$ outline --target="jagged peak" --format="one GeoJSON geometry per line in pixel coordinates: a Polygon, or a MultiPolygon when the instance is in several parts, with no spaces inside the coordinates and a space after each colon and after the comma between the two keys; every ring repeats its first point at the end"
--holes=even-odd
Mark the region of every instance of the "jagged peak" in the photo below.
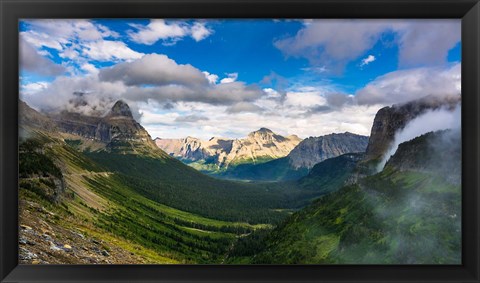
{"type": "Polygon", "coordinates": [[[254,131],[249,134],[249,136],[252,136],[258,134],[274,134],[274,132],[267,128],[263,127],[258,130],[254,131]]]}
{"type": "Polygon", "coordinates": [[[130,108],[127,103],[122,100],[118,100],[113,106],[109,114],[109,116],[123,116],[133,118],[132,112],[131,112],[130,108]]]}

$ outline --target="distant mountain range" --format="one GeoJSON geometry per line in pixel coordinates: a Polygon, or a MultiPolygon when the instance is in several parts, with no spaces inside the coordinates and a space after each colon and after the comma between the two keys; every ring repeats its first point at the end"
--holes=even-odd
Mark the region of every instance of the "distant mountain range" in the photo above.
{"type": "Polygon", "coordinates": [[[300,143],[301,139],[295,135],[285,137],[277,134],[266,128],[260,128],[259,130],[249,133],[247,137],[240,139],[230,139],[214,137],[207,141],[191,137],[187,137],[182,139],[167,139],[155,138],[156,145],[172,156],[176,157],[189,163],[194,162],[202,162],[206,164],[216,165],[219,170],[228,168],[231,164],[233,166],[246,163],[251,164],[257,164],[262,163],[285,156],[300,143]]]}
{"type": "Polygon", "coordinates": [[[262,128],[249,134],[245,139],[227,139],[214,137],[207,141],[191,137],[180,139],[167,139],[155,138],[155,144],[169,154],[202,171],[226,178],[257,180],[279,180],[297,178],[303,176],[316,164],[324,160],[347,153],[365,152],[368,142],[368,137],[349,133],[331,134],[319,137],[310,137],[304,140],[295,135],[285,137],[277,134],[266,128],[262,128]]]}
{"type": "Polygon", "coordinates": [[[272,181],[289,180],[298,179],[308,174],[309,170],[321,161],[348,153],[360,153],[365,152],[368,142],[368,137],[347,132],[343,133],[336,133],[318,137],[309,137],[298,144],[287,156],[261,164],[242,164],[221,173],[222,177],[233,179],[244,179],[251,180],[272,181]]]}

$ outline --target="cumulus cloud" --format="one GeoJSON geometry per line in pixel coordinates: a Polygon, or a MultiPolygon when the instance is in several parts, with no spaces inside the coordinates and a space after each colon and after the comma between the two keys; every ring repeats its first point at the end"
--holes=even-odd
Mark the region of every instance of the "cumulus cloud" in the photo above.
{"type": "Polygon", "coordinates": [[[101,80],[106,81],[121,81],[127,85],[137,85],[148,84],[160,86],[162,85],[177,84],[185,85],[200,84],[205,84],[207,81],[205,74],[191,65],[187,64],[187,65],[178,64],[173,60],[164,55],[154,54],[150,54],[142,57],[141,59],[130,62],[125,62],[117,64],[112,67],[102,69],[99,74],[101,80]]]}
{"type": "MultiPolygon", "coordinates": [[[[98,114],[108,110],[112,101],[122,98],[131,103],[134,108],[136,103],[147,102],[157,103],[171,109],[179,102],[200,102],[208,104],[231,106],[237,104],[230,111],[240,111],[241,102],[247,103],[252,102],[265,95],[262,89],[255,85],[249,85],[244,82],[236,81],[230,83],[216,84],[209,83],[205,74],[191,65],[181,65],[164,55],[150,54],[131,62],[122,62],[115,65],[98,70],[90,64],[84,64],[81,68],[87,74],[83,76],[67,77],[59,77],[46,87],[33,94],[34,90],[30,90],[30,96],[26,97],[27,102],[36,108],[51,111],[67,110],[89,114],[98,114]],[[86,93],[79,104],[75,93],[86,93]]],[[[243,111],[247,110],[243,104],[243,111]]],[[[251,107],[248,111],[254,111],[251,107]]]]}
{"type": "Polygon", "coordinates": [[[122,97],[127,88],[121,83],[99,82],[96,76],[76,77],[69,77],[61,76],[56,78],[53,82],[37,91],[29,94],[22,92],[20,97],[30,105],[47,112],[56,112],[64,110],[81,113],[89,115],[103,115],[108,111],[114,102],[122,97]],[[79,103],[78,93],[83,93],[81,98],[83,102],[79,103]]]}
{"type": "Polygon", "coordinates": [[[315,106],[324,105],[326,104],[326,100],[323,95],[324,93],[322,89],[318,89],[313,87],[302,87],[286,93],[284,104],[286,106],[294,106],[302,108],[311,108],[315,106]]]}
{"type": "Polygon", "coordinates": [[[229,73],[226,78],[221,79],[220,82],[222,84],[235,82],[238,78],[238,73],[229,73]]]}
{"type": "Polygon", "coordinates": [[[144,54],[133,50],[128,47],[124,42],[120,41],[102,40],[98,41],[89,42],[84,44],[81,52],[86,56],[91,59],[99,61],[121,61],[126,60],[128,61],[141,58],[144,54]]]}
{"type": "Polygon", "coordinates": [[[19,47],[19,61],[21,69],[43,76],[56,76],[61,74],[66,71],[65,67],[55,63],[47,58],[46,58],[38,53],[37,50],[21,37],[20,36],[19,47]]]}
{"type": "Polygon", "coordinates": [[[211,29],[207,28],[205,23],[203,22],[196,22],[191,28],[191,37],[197,42],[202,40],[211,35],[213,31],[211,29]]]}
{"type": "Polygon", "coordinates": [[[36,93],[47,88],[49,84],[48,82],[39,81],[39,82],[28,83],[22,84],[20,86],[20,92],[24,95],[28,96],[36,93]]]}
{"type": "Polygon", "coordinates": [[[436,67],[411,69],[395,71],[378,77],[363,88],[357,91],[355,97],[356,101],[360,104],[379,104],[388,105],[405,102],[423,97],[428,95],[439,96],[443,96],[460,95],[461,89],[461,64],[459,63],[447,68],[440,68],[436,67]]]}
{"type": "Polygon", "coordinates": [[[348,62],[359,57],[367,50],[371,48],[378,40],[381,34],[388,22],[377,20],[339,20],[316,20],[312,21],[302,29],[294,37],[289,37],[275,41],[275,46],[288,56],[301,57],[307,58],[313,66],[318,66],[328,65],[334,68],[342,68],[348,62]]]}
{"type": "Polygon", "coordinates": [[[162,19],[153,19],[146,25],[130,24],[135,29],[128,32],[130,39],[135,42],[147,45],[151,45],[162,39],[164,45],[170,45],[174,44],[179,40],[186,36],[190,36],[196,41],[200,41],[209,36],[213,31],[206,26],[205,22],[196,22],[192,25],[185,22],[177,21],[170,21],[168,22],[162,19]]]}
{"type": "Polygon", "coordinates": [[[275,46],[283,52],[286,56],[290,56],[307,58],[313,66],[322,67],[328,66],[334,71],[341,72],[347,63],[358,58],[373,47],[380,39],[382,35],[388,32],[393,33],[399,46],[399,65],[405,67],[418,66],[424,64],[439,64],[445,62],[449,51],[460,41],[461,34],[460,29],[460,20],[373,20],[357,20],[323,19],[310,21],[296,35],[278,40],[274,42],[275,46]]]}

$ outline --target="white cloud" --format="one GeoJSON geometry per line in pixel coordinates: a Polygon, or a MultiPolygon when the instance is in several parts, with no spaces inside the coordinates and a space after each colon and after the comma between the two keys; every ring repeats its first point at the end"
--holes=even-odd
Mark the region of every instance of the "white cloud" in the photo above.
{"type": "Polygon", "coordinates": [[[231,83],[235,82],[238,78],[238,73],[229,73],[226,78],[221,79],[220,82],[222,84],[231,83]]]}
{"type": "Polygon", "coordinates": [[[38,82],[28,83],[22,84],[21,82],[20,89],[20,94],[22,97],[35,94],[36,93],[47,88],[49,86],[49,82],[39,81],[38,82]]]}
{"type": "Polygon", "coordinates": [[[124,42],[118,41],[103,40],[99,41],[96,41],[85,43],[81,53],[94,60],[101,61],[115,61],[124,60],[129,61],[140,58],[145,54],[134,51],[127,46],[124,42]]]}
{"type": "Polygon", "coordinates": [[[459,63],[447,68],[432,67],[430,68],[419,68],[395,71],[378,77],[363,88],[357,91],[355,97],[356,101],[360,104],[380,104],[389,105],[397,103],[401,103],[420,98],[428,95],[439,96],[445,96],[460,95],[461,89],[461,64],[459,63]]]}
{"type": "Polygon", "coordinates": [[[398,34],[399,48],[399,62],[401,67],[412,67],[424,65],[435,65],[446,62],[448,51],[454,47],[461,39],[461,20],[445,20],[431,20],[409,21],[404,21],[397,23],[394,28],[398,34]]]}
{"type": "Polygon", "coordinates": [[[362,60],[360,66],[361,67],[362,67],[369,64],[370,63],[375,61],[376,59],[376,57],[372,55],[369,55],[363,59],[362,60]]]}
{"type": "Polygon", "coordinates": [[[74,62],[81,65],[88,61],[130,60],[140,58],[143,54],[130,49],[123,41],[114,40],[119,37],[119,34],[102,25],[89,20],[76,19],[72,20],[61,19],[49,20],[39,19],[23,21],[27,25],[27,30],[20,33],[21,37],[31,44],[39,50],[43,48],[51,48],[57,50],[60,58],[71,59],[66,61],[70,66],[74,62]]]}
{"type": "Polygon", "coordinates": [[[207,37],[212,34],[212,30],[206,27],[206,24],[203,22],[196,22],[191,28],[191,35],[194,40],[198,42],[206,38],[207,37]]]}
{"type": "Polygon", "coordinates": [[[149,24],[145,26],[136,24],[130,24],[135,29],[128,32],[130,38],[133,42],[149,45],[153,44],[160,40],[162,40],[164,44],[169,45],[174,44],[179,40],[186,36],[191,36],[196,41],[200,41],[209,36],[213,32],[207,28],[204,22],[196,22],[192,25],[185,22],[177,21],[170,21],[168,22],[163,19],[152,19],[149,24]]]}
{"type": "Polygon", "coordinates": [[[69,41],[66,39],[59,37],[61,38],[53,38],[48,35],[49,34],[43,33],[39,33],[35,31],[28,31],[26,32],[20,32],[20,36],[26,41],[37,48],[46,47],[54,49],[60,51],[64,49],[63,45],[67,44],[69,41]]]}
{"type": "Polygon", "coordinates": [[[287,106],[294,106],[303,108],[303,109],[321,105],[325,105],[326,100],[318,90],[310,89],[303,89],[305,90],[300,89],[299,91],[290,91],[286,93],[285,102],[283,103],[287,106]]]}
{"type": "Polygon", "coordinates": [[[89,74],[91,74],[95,75],[99,73],[99,71],[94,65],[89,63],[86,63],[84,64],[80,67],[81,69],[89,74]]]}
{"type": "Polygon", "coordinates": [[[376,44],[384,33],[392,31],[399,46],[399,66],[419,66],[423,64],[440,64],[446,61],[448,51],[454,47],[460,40],[461,34],[460,20],[451,20],[447,19],[437,20],[355,20],[324,19],[311,21],[294,36],[274,41],[275,46],[283,52],[286,56],[290,56],[307,58],[313,66],[320,67],[328,66],[331,71],[342,71],[346,64],[362,55],[376,44]]]}
{"type": "Polygon", "coordinates": [[[171,23],[167,23],[162,19],[155,19],[151,20],[149,24],[145,26],[136,24],[130,25],[137,31],[131,31],[128,33],[131,40],[137,43],[140,43],[148,45],[152,45],[159,40],[172,39],[177,39],[185,36],[188,32],[187,26],[182,23],[175,22],[171,23]]]}
{"type": "Polygon", "coordinates": [[[334,132],[341,132],[350,131],[358,134],[369,135],[374,117],[380,106],[351,106],[345,107],[338,111],[325,113],[316,113],[308,117],[300,115],[293,115],[287,108],[277,105],[279,109],[274,113],[266,111],[258,112],[228,112],[225,106],[193,102],[185,103],[177,103],[173,109],[159,113],[155,108],[144,112],[141,122],[152,136],[166,138],[180,138],[188,136],[192,136],[204,139],[208,139],[214,136],[218,137],[239,138],[244,137],[250,132],[263,127],[268,128],[281,135],[287,135],[296,134],[303,138],[328,134],[334,132]],[[197,123],[184,123],[180,125],[176,121],[177,117],[194,115],[202,117],[206,112],[209,120],[203,120],[197,123]]]}
{"type": "Polygon", "coordinates": [[[269,98],[280,98],[281,96],[281,95],[277,90],[270,88],[264,88],[263,91],[267,94],[269,98]]]}

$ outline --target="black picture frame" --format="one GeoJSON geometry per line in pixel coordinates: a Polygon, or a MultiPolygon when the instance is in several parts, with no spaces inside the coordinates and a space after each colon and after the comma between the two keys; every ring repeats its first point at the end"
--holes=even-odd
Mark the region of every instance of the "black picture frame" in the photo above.
{"type": "Polygon", "coordinates": [[[136,0],[113,1],[75,0],[71,1],[49,0],[0,0],[1,37],[0,106],[0,230],[0,282],[192,282],[196,281],[215,282],[368,282],[376,281],[385,282],[480,282],[479,192],[479,181],[480,87],[480,5],[478,0],[313,0],[259,0],[195,0],[136,0]],[[253,265],[249,266],[235,265],[77,265],[18,265],[18,166],[17,157],[19,76],[18,71],[18,20],[24,18],[462,18],[462,173],[462,265],[253,265]]]}

